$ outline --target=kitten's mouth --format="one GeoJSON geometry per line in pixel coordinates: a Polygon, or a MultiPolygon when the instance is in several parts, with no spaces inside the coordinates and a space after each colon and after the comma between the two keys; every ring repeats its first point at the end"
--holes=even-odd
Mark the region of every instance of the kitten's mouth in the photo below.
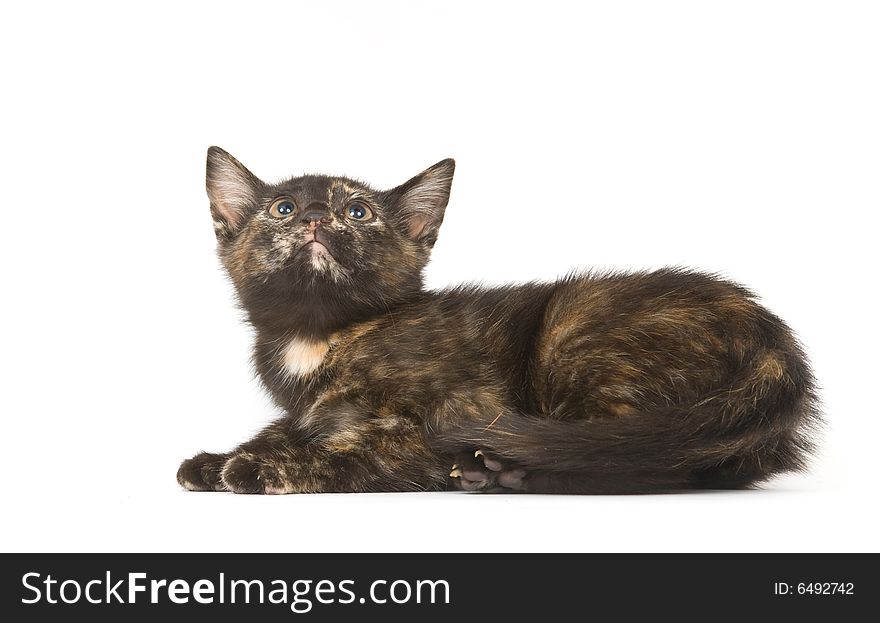
{"type": "Polygon", "coordinates": [[[325,255],[332,258],[333,256],[328,247],[323,243],[313,238],[313,239],[305,241],[299,249],[294,253],[294,257],[299,255],[305,253],[312,257],[316,257],[321,255],[325,255]]]}
{"type": "Polygon", "coordinates": [[[325,242],[319,239],[318,230],[309,232],[303,244],[294,255],[298,255],[304,251],[308,252],[313,257],[323,254],[333,257],[333,255],[325,242]]]}

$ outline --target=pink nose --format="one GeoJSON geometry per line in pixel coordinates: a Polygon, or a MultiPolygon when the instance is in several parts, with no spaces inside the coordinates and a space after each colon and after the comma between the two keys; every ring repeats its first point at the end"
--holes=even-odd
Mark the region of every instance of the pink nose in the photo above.
{"type": "Polygon", "coordinates": [[[316,202],[309,205],[303,213],[301,219],[303,223],[308,224],[312,227],[316,227],[320,224],[325,224],[329,223],[331,219],[331,215],[328,207],[324,204],[316,202]]]}

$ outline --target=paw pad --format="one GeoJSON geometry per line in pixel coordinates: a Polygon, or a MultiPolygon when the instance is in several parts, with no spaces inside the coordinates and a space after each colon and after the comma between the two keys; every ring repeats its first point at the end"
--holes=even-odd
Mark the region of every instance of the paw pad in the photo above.
{"type": "Polygon", "coordinates": [[[506,464],[504,460],[486,451],[479,449],[472,453],[464,453],[458,456],[450,474],[457,486],[466,491],[477,491],[492,492],[515,491],[523,489],[523,478],[528,474],[525,470],[506,464]]]}

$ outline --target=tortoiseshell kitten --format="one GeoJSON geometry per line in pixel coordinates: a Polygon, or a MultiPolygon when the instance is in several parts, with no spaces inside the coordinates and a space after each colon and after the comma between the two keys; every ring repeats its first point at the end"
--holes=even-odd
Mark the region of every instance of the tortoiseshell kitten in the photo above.
{"type": "Polygon", "coordinates": [[[464,490],[582,493],[635,493],[696,488],[746,488],[783,471],[801,469],[811,447],[808,436],[817,416],[812,376],[801,349],[787,326],[738,285],[705,274],[675,269],[639,273],[571,276],[555,282],[493,288],[466,286],[433,292],[422,289],[422,272],[438,234],[450,192],[455,162],[445,159],[393,190],[378,191],[351,179],[308,174],[275,185],[262,182],[225,151],[212,146],[207,153],[207,189],[221,257],[256,333],[254,357],[258,373],[285,416],[233,451],[220,454],[201,453],[182,463],[176,478],[185,489],[262,493],[464,490]]]}

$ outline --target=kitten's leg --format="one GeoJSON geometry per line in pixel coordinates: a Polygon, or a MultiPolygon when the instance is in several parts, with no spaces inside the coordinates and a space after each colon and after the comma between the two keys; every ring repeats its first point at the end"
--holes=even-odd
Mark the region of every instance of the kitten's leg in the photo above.
{"type": "Polygon", "coordinates": [[[523,479],[528,473],[524,470],[512,465],[495,455],[483,450],[477,450],[473,452],[466,452],[458,455],[450,475],[456,487],[468,491],[495,492],[523,491],[523,479]]]}
{"type": "MultiPolygon", "coordinates": [[[[283,420],[265,430],[251,441],[244,444],[226,460],[219,476],[226,490],[238,493],[286,494],[291,493],[409,491],[443,490],[448,482],[448,459],[431,450],[425,442],[419,422],[402,418],[341,417],[347,408],[350,414],[354,406],[337,404],[332,408],[338,424],[334,429],[305,440],[297,437],[296,426],[290,419],[283,420]]],[[[325,421],[331,418],[328,414],[319,414],[325,421]]]]}
{"type": "Polygon", "coordinates": [[[203,452],[182,462],[177,473],[177,481],[184,488],[191,491],[222,491],[226,490],[220,478],[220,474],[224,464],[229,459],[229,454],[215,454],[203,452]]]}

